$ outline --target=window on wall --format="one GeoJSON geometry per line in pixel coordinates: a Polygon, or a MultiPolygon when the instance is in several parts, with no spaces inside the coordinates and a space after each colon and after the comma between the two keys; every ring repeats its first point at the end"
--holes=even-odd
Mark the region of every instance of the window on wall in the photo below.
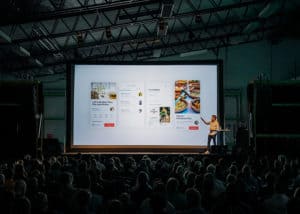
{"type": "Polygon", "coordinates": [[[225,141],[227,145],[233,145],[235,142],[236,133],[240,122],[241,122],[241,90],[239,89],[227,89],[229,90],[224,90],[224,106],[225,120],[225,124],[226,128],[230,129],[231,131],[225,134],[225,141]]]}

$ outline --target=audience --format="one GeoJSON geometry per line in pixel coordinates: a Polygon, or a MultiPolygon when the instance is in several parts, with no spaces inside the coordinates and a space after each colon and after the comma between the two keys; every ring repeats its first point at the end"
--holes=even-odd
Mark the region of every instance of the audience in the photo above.
{"type": "Polygon", "coordinates": [[[277,157],[257,157],[251,156],[242,158],[238,158],[228,155],[221,158],[217,156],[173,155],[141,155],[130,156],[120,155],[116,156],[84,155],[79,154],[71,156],[57,156],[35,159],[27,155],[21,160],[0,161],[0,213],[15,214],[66,214],[70,213],[91,214],[107,214],[114,213],[127,214],[132,213],[143,214],[162,213],[167,214],[179,213],[183,214],[202,213],[212,214],[223,213],[233,213],[249,214],[256,213],[289,214],[300,213],[300,166],[299,159],[281,155],[277,157]]]}
{"type": "Polygon", "coordinates": [[[185,211],[181,212],[183,214],[204,214],[206,213],[202,207],[201,206],[201,195],[199,191],[194,188],[190,188],[185,191],[185,192],[187,204],[185,211]]]}
{"type": "Polygon", "coordinates": [[[20,179],[15,182],[15,189],[14,194],[15,192],[15,197],[13,202],[13,206],[12,213],[17,214],[27,214],[31,213],[31,204],[30,200],[26,197],[25,192],[26,194],[26,182],[23,180],[20,179]]]}
{"type": "Polygon", "coordinates": [[[137,177],[136,184],[131,190],[131,197],[134,202],[139,206],[143,201],[144,200],[150,196],[152,192],[152,188],[150,184],[149,183],[149,177],[147,173],[143,171],[139,172],[139,173],[137,177]]]}
{"type": "Polygon", "coordinates": [[[179,183],[177,179],[173,177],[172,177],[170,178],[169,178],[166,186],[167,196],[168,201],[177,209],[175,210],[184,210],[186,206],[186,200],[184,194],[179,191],[179,183]]]}

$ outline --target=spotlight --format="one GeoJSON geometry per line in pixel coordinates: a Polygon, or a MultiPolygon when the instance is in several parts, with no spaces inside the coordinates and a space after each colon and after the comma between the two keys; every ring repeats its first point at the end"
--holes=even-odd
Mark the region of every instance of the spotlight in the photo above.
{"type": "Polygon", "coordinates": [[[201,15],[197,14],[195,17],[195,23],[201,23],[202,22],[202,18],[201,15]]]}
{"type": "Polygon", "coordinates": [[[191,31],[189,31],[188,38],[189,36],[189,40],[191,40],[195,39],[195,34],[191,31]]]}
{"type": "Polygon", "coordinates": [[[77,40],[77,44],[80,45],[83,43],[83,33],[81,32],[77,32],[76,36],[77,40]]]}
{"type": "Polygon", "coordinates": [[[111,27],[109,26],[105,28],[106,35],[107,39],[111,39],[112,38],[112,34],[111,27]]]}
{"type": "Polygon", "coordinates": [[[162,4],[160,17],[168,18],[172,16],[174,5],[174,1],[172,0],[165,0],[161,2],[163,3],[162,4]]]}
{"type": "Polygon", "coordinates": [[[163,19],[161,19],[158,24],[158,28],[157,33],[159,37],[165,36],[167,34],[168,26],[168,22],[163,19]]]}

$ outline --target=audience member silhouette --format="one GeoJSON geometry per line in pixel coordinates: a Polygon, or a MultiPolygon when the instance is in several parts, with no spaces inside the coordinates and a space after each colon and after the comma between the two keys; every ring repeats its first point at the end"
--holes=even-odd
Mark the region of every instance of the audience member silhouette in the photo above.
{"type": "Polygon", "coordinates": [[[235,214],[239,213],[244,214],[262,213],[291,214],[300,213],[300,163],[298,157],[278,156],[268,156],[260,157],[250,156],[238,159],[233,156],[225,156],[221,158],[217,156],[169,155],[134,155],[130,156],[120,155],[116,156],[106,155],[85,155],[80,154],[71,156],[55,156],[44,158],[42,155],[34,159],[28,155],[20,160],[3,160],[0,164],[0,213],[15,214],[39,214],[67,214],[71,213],[96,214],[120,213],[125,214],[180,213],[235,214]]]}

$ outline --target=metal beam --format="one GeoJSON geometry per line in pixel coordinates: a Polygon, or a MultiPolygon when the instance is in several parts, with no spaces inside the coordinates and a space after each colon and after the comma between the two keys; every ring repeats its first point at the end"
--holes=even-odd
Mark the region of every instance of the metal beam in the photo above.
{"type": "MultiPolygon", "coordinates": [[[[52,66],[63,65],[69,63],[74,63],[82,61],[86,63],[89,62],[94,62],[101,61],[105,58],[109,57],[110,58],[115,57],[135,54],[136,56],[132,59],[136,58],[138,53],[146,51],[152,51],[156,49],[178,48],[184,45],[191,44],[191,45],[199,43],[204,43],[208,44],[209,42],[214,41],[221,40],[227,38],[236,38],[245,37],[238,44],[241,44],[248,41],[259,41],[264,39],[264,34],[259,34],[262,32],[270,32],[275,29],[279,28],[276,24],[275,26],[271,26],[257,30],[253,32],[248,36],[250,34],[241,33],[237,32],[229,34],[224,34],[213,37],[209,37],[200,39],[192,40],[188,40],[183,42],[177,41],[173,43],[166,44],[166,43],[150,48],[148,47],[137,49],[133,49],[126,51],[120,52],[119,53],[117,49],[116,52],[99,54],[88,57],[81,59],[75,58],[65,61],[49,63],[45,63],[44,66],[52,66]]],[[[223,47],[231,46],[236,44],[232,44],[228,43],[224,44],[215,43],[211,43],[211,45],[206,45],[205,49],[213,49],[223,47]]],[[[13,71],[24,70],[24,68],[12,68],[13,71]]],[[[177,54],[180,52],[178,51],[175,53],[177,54]]],[[[26,68],[30,70],[30,67],[26,68]]],[[[166,56],[166,54],[161,57],[166,56]]]]}
{"type": "MultiPolygon", "coordinates": [[[[202,15],[219,12],[231,9],[235,9],[243,7],[247,7],[251,5],[265,3],[265,1],[253,0],[255,1],[249,1],[233,4],[217,7],[219,8],[209,8],[183,13],[174,13],[172,17],[168,18],[171,19],[180,19],[185,18],[190,16],[201,15],[202,15]]],[[[27,37],[20,39],[14,40],[11,42],[15,43],[19,43],[35,41],[35,40],[49,38],[55,38],[75,35],[77,33],[88,32],[92,31],[92,32],[104,30],[108,26],[103,26],[99,27],[93,26],[95,27],[89,27],[85,28],[75,31],[74,29],[59,33],[52,33],[48,35],[43,35],[36,37],[27,37]]],[[[155,18],[145,19],[141,21],[135,21],[129,20],[129,22],[120,24],[116,23],[115,25],[110,25],[112,29],[125,27],[134,25],[147,24],[153,23],[158,21],[159,17],[155,18]]],[[[55,17],[59,19],[63,17],[55,17]]]]}
{"type": "MultiPolygon", "coordinates": [[[[148,41],[156,39],[156,32],[152,32],[147,31],[147,34],[141,34],[137,37],[136,35],[132,35],[128,38],[118,38],[117,40],[113,40],[104,42],[99,41],[88,43],[86,43],[82,44],[79,48],[77,45],[73,46],[63,47],[59,50],[55,50],[49,51],[45,53],[41,53],[33,52],[32,55],[35,56],[40,56],[53,54],[67,51],[79,49],[92,47],[94,46],[98,47],[105,46],[111,44],[118,44],[127,43],[138,42],[142,40],[148,41]],[[153,35],[149,34],[153,33],[153,35]]],[[[212,25],[205,26],[203,27],[191,28],[190,31],[194,31],[194,33],[199,32],[206,30],[216,29],[222,27],[227,27],[245,24],[253,22],[259,22],[266,21],[262,18],[256,17],[252,18],[244,19],[241,20],[228,22],[226,24],[220,23],[212,25]]],[[[182,29],[184,30],[174,31],[176,32],[170,32],[170,33],[169,37],[174,36],[178,35],[176,34],[188,33],[186,29],[182,29]]],[[[275,19],[279,16],[274,16],[275,19]]]]}
{"type": "MultiPolygon", "coordinates": [[[[130,46],[133,43],[148,43],[146,42],[152,43],[153,47],[153,42],[156,38],[156,32],[151,32],[148,30],[146,30],[147,34],[139,34],[139,36],[133,35],[129,37],[123,38],[117,38],[117,41],[112,40],[108,41],[104,41],[103,38],[98,41],[88,43],[84,43],[79,47],[76,45],[72,46],[62,47],[58,50],[50,50],[46,52],[31,52],[32,56],[39,58],[43,61],[48,59],[55,60],[53,56],[55,54],[61,53],[67,57],[72,51],[83,50],[89,48],[89,55],[93,55],[93,51],[101,50],[106,47],[112,44],[122,46],[122,51],[124,46],[125,45],[129,45],[131,49],[136,49],[136,47],[130,46]]],[[[264,19],[257,17],[235,21],[228,22],[225,24],[221,23],[202,27],[193,28],[189,29],[195,34],[195,38],[199,38],[199,37],[204,30],[209,33],[215,29],[221,28],[231,28],[231,32],[224,32],[227,33],[233,32],[232,29],[238,28],[242,25],[253,22],[258,22],[271,23],[276,18],[281,17],[278,15],[274,15],[273,19],[264,20],[264,19]]],[[[177,41],[181,41],[178,36],[181,34],[188,35],[189,32],[185,29],[177,31],[171,33],[166,41],[169,44],[171,36],[177,40],[177,41]]],[[[7,63],[13,63],[15,59],[11,58],[4,61],[7,63]]],[[[146,25],[142,25],[147,28],[146,25]]]]}
{"type": "MultiPolygon", "coordinates": [[[[235,33],[218,35],[218,36],[213,37],[209,37],[201,39],[192,40],[188,40],[183,43],[184,42],[178,42],[167,44],[160,45],[155,47],[151,49],[147,48],[144,48],[136,50],[132,50],[121,53],[104,54],[100,55],[95,55],[88,58],[83,59],[83,61],[87,62],[89,60],[94,60],[96,59],[101,61],[101,57],[111,57],[126,54],[134,53],[152,50],[157,49],[168,48],[172,48],[182,46],[188,44],[192,44],[217,40],[221,40],[221,39],[237,37],[244,36],[248,36],[249,34],[242,34],[238,32],[235,33]]],[[[257,34],[261,32],[271,31],[279,27],[277,26],[272,26],[266,28],[262,30],[258,30],[250,34],[253,35],[257,35],[257,34]]],[[[227,42],[226,46],[225,44],[220,45],[216,43],[211,47],[207,47],[204,49],[212,49],[217,47],[221,47],[230,46],[227,42]]],[[[255,42],[263,39],[263,37],[259,37],[261,38],[255,38],[255,42]]],[[[79,59],[75,59],[71,61],[69,62],[75,62],[79,59]]],[[[250,40],[251,38],[249,37],[245,40],[250,40]]],[[[237,43],[241,45],[242,42],[237,43]]]]}
{"type": "Polygon", "coordinates": [[[119,1],[114,3],[114,2],[107,4],[97,4],[88,6],[71,8],[67,9],[61,9],[49,12],[46,12],[34,14],[30,14],[21,17],[16,15],[0,19],[0,26],[10,25],[15,24],[22,24],[30,22],[37,22],[54,19],[60,18],[64,18],[94,13],[108,11],[116,10],[126,8],[133,7],[150,4],[157,4],[158,2],[159,1],[151,0],[144,0],[134,1],[128,0],[130,1],[119,1]]]}

